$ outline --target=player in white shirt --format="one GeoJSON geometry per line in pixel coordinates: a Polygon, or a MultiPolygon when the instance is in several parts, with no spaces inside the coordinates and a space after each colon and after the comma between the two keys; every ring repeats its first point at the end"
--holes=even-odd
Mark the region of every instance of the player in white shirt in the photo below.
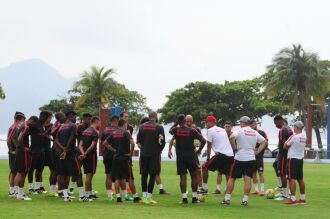
{"type": "Polygon", "coordinates": [[[231,194],[233,191],[236,178],[242,178],[244,175],[244,194],[241,206],[248,206],[248,196],[250,192],[251,188],[251,179],[255,170],[256,160],[256,155],[260,154],[267,144],[267,140],[256,131],[250,127],[250,118],[246,116],[240,117],[240,129],[236,130],[230,137],[230,141],[232,148],[235,153],[234,161],[231,167],[229,181],[228,179],[226,194],[224,200],[220,203],[223,205],[230,205],[231,194]],[[259,147],[256,152],[256,145],[258,142],[260,145],[259,147]]]}
{"type": "Polygon", "coordinates": [[[304,129],[304,124],[300,121],[296,121],[294,124],[294,134],[285,142],[284,146],[288,151],[288,177],[291,196],[289,201],[284,204],[291,205],[302,204],[306,204],[305,195],[305,184],[303,178],[303,165],[304,151],[306,144],[306,137],[304,133],[302,133],[303,127],[304,129]],[[298,181],[299,186],[301,195],[300,200],[296,200],[295,194],[296,192],[296,181],[298,181]]]}
{"type": "Polygon", "coordinates": [[[208,180],[208,171],[218,171],[226,176],[228,182],[229,174],[234,154],[231,146],[229,140],[226,130],[215,125],[217,121],[214,116],[209,116],[206,118],[207,138],[207,161],[203,168],[203,190],[206,194],[208,190],[207,182],[208,180]],[[215,154],[210,160],[211,148],[215,154]]]}

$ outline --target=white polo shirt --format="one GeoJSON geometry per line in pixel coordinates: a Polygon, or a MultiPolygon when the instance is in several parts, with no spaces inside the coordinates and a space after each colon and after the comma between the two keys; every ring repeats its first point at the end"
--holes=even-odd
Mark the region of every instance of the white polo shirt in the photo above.
{"type": "Polygon", "coordinates": [[[304,159],[304,151],[306,144],[306,135],[302,133],[298,133],[300,134],[295,134],[290,137],[286,142],[287,145],[290,146],[288,150],[288,158],[304,159]]]}
{"type": "Polygon", "coordinates": [[[221,153],[227,156],[234,156],[233,152],[227,133],[224,129],[217,126],[213,126],[213,127],[207,130],[207,141],[211,143],[212,143],[212,150],[216,153],[221,153]]]}
{"type": "Polygon", "coordinates": [[[248,126],[246,127],[240,128],[233,133],[232,135],[234,135],[236,139],[238,152],[235,155],[235,159],[239,161],[250,161],[255,160],[255,152],[256,144],[258,143],[260,144],[265,141],[265,138],[261,135],[255,130],[254,130],[248,126]]]}

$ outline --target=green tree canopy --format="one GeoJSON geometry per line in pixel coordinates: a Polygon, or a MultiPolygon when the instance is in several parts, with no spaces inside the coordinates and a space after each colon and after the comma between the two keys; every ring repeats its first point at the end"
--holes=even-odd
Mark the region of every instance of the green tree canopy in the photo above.
{"type": "Polygon", "coordinates": [[[0,99],[5,99],[5,97],[6,97],[2,87],[0,83],[0,99]]]}

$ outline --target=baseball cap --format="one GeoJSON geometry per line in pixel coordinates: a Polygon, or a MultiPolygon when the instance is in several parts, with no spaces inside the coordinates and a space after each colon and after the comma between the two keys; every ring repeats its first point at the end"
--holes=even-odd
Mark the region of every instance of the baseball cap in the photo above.
{"type": "Polygon", "coordinates": [[[298,128],[302,128],[300,129],[304,128],[304,125],[302,121],[296,121],[293,125],[298,128]]]}
{"type": "Polygon", "coordinates": [[[252,120],[247,116],[244,116],[240,118],[239,122],[248,123],[252,120]]]}
{"type": "Polygon", "coordinates": [[[215,117],[213,116],[207,116],[206,120],[204,121],[209,122],[216,122],[217,121],[215,117]]]}

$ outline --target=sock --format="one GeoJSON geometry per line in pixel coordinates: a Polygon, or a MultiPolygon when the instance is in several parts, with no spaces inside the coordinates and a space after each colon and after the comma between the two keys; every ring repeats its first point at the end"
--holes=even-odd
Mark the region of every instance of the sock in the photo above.
{"type": "Polygon", "coordinates": [[[278,177],[278,187],[282,188],[280,187],[282,187],[282,182],[281,177],[278,177]]]}
{"type": "Polygon", "coordinates": [[[130,183],[126,182],[126,189],[129,189],[129,184],[130,183]]]}
{"type": "Polygon", "coordinates": [[[121,198],[121,197],[120,193],[117,193],[116,196],[117,198],[121,198]]]}
{"type": "Polygon", "coordinates": [[[301,200],[305,200],[305,194],[301,194],[300,198],[301,200]]]}
{"type": "Polygon", "coordinates": [[[203,186],[198,186],[197,190],[200,190],[202,187],[203,186]]]}
{"type": "Polygon", "coordinates": [[[287,194],[287,188],[282,188],[283,195],[286,196],[287,194]]]}
{"type": "Polygon", "coordinates": [[[216,186],[216,190],[222,191],[221,190],[221,184],[217,184],[216,186]]]}
{"type": "Polygon", "coordinates": [[[164,189],[162,184],[160,184],[158,185],[159,189],[159,190],[163,190],[164,189]]]}
{"type": "Polygon", "coordinates": [[[197,192],[192,192],[192,197],[194,198],[198,198],[198,196],[197,192]]]}
{"type": "Polygon", "coordinates": [[[24,188],[19,187],[18,189],[18,193],[17,197],[22,198],[23,198],[24,192],[24,188]]]}
{"type": "Polygon", "coordinates": [[[243,202],[246,202],[244,201],[248,202],[248,197],[249,196],[245,195],[243,197],[243,202]]]}
{"type": "Polygon", "coordinates": [[[202,188],[208,190],[208,184],[206,183],[202,183],[202,188]]]}
{"type": "Polygon", "coordinates": [[[296,201],[296,197],[294,196],[292,196],[290,197],[292,201],[296,201]]]}
{"type": "Polygon", "coordinates": [[[70,189],[73,189],[75,187],[76,183],[77,182],[71,182],[70,185],[70,189]]]}
{"type": "Polygon", "coordinates": [[[264,183],[259,184],[261,185],[261,191],[264,192],[264,183]]]}
{"type": "Polygon", "coordinates": [[[115,187],[115,183],[113,181],[112,185],[112,189],[116,188],[115,187]]]}
{"type": "Polygon", "coordinates": [[[85,195],[86,197],[90,197],[91,193],[91,191],[85,191],[85,195]]]}
{"type": "Polygon", "coordinates": [[[136,193],[132,196],[135,198],[138,198],[138,193],[136,193]]]}
{"type": "Polygon", "coordinates": [[[112,198],[113,195],[112,190],[107,190],[107,192],[108,198],[112,198]]]}
{"type": "Polygon", "coordinates": [[[93,191],[92,189],[91,194],[95,196],[96,194],[94,190],[93,191]]]}
{"type": "Polygon", "coordinates": [[[255,191],[259,191],[258,188],[258,183],[255,183],[254,185],[255,191]]]}
{"type": "Polygon", "coordinates": [[[63,189],[62,192],[63,192],[63,196],[64,198],[68,198],[69,197],[68,194],[68,190],[67,189],[63,189]]]}
{"type": "Polygon", "coordinates": [[[50,193],[55,193],[56,191],[56,185],[51,185],[50,188],[50,193]]]}
{"type": "Polygon", "coordinates": [[[33,183],[29,183],[29,190],[30,190],[34,188],[33,183]]]}
{"type": "Polygon", "coordinates": [[[18,186],[14,186],[14,191],[17,195],[19,187],[18,186]]]}
{"type": "Polygon", "coordinates": [[[225,199],[226,201],[230,201],[231,197],[231,194],[225,194],[225,199]]]}
{"type": "Polygon", "coordinates": [[[126,198],[127,198],[127,192],[128,191],[124,190],[121,192],[123,193],[123,197],[126,198]]]}
{"type": "Polygon", "coordinates": [[[147,192],[142,192],[142,196],[145,198],[147,198],[147,192]]]}
{"type": "MultiPolygon", "coordinates": [[[[81,197],[85,196],[84,189],[83,187],[78,187],[79,197],[81,197]]],[[[88,195],[88,197],[89,197],[89,196],[88,195]]]]}
{"type": "Polygon", "coordinates": [[[40,184],[40,182],[36,182],[35,185],[35,189],[37,189],[35,190],[40,189],[41,182],[40,184]]]}
{"type": "Polygon", "coordinates": [[[147,197],[151,199],[152,198],[152,194],[151,193],[147,193],[147,197]]]}
{"type": "Polygon", "coordinates": [[[15,192],[14,187],[10,187],[9,190],[10,194],[13,194],[15,192]]]}
{"type": "Polygon", "coordinates": [[[187,198],[187,193],[182,193],[182,199],[187,198]]]}

